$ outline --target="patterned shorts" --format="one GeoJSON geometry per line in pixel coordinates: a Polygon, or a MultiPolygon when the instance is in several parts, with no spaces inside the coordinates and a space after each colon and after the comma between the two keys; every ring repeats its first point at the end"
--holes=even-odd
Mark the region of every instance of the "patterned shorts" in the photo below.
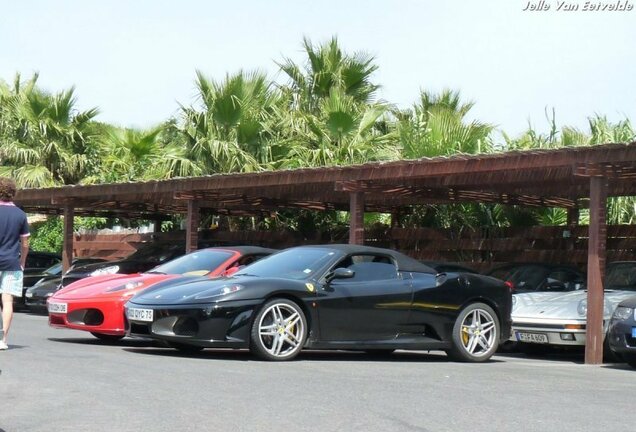
{"type": "Polygon", "coordinates": [[[4,293],[13,295],[15,297],[22,297],[23,281],[23,271],[0,271],[0,293],[4,293]]]}

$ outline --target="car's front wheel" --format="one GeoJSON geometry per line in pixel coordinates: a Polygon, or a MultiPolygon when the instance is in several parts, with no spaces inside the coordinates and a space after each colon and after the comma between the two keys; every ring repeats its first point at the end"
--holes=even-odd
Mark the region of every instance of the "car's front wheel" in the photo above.
{"type": "Polygon", "coordinates": [[[629,365],[633,368],[636,368],[636,354],[630,353],[621,353],[621,358],[629,365]]]}
{"type": "Polygon", "coordinates": [[[482,362],[488,360],[495,352],[499,346],[500,327],[497,315],[491,307],[483,303],[473,303],[462,310],[459,314],[454,325],[452,335],[452,348],[446,353],[454,360],[468,362],[482,362]]]}
{"type": "Polygon", "coordinates": [[[259,357],[266,360],[279,361],[292,359],[300,352],[305,342],[308,333],[306,317],[299,305],[290,300],[282,298],[276,298],[265,303],[259,311],[254,320],[251,331],[250,350],[259,357]]]}

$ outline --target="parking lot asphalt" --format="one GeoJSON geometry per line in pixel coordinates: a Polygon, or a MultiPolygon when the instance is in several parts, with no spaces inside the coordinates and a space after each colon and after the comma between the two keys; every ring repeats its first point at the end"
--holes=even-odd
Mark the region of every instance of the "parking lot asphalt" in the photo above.
{"type": "Polygon", "coordinates": [[[87,333],[49,328],[46,316],[18,313],[15,317],[9,351],[0,351],[0,430],[7,432],[38,431],[358,431],[604,431],[629,429],[636,390],[636,371],[622,364],[584,366],[581,354],[527,358],[520,354],[497,355],[487,364],[450,363],[442,352],[397,352],[384,360],[355,352],[303,352],[295,362],[271,363],[257,360],[246,351],[206,350],[196,355],[184,355],[144,340],[124,339],[120,343],[104,344],[87,333]]]}

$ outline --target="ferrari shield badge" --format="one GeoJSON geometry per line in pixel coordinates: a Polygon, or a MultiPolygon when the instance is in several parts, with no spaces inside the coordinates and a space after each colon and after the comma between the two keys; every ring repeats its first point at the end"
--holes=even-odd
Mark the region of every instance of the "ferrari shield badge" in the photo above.
{"type": "Polygon", "coordinates": [[[305,284],[308,290],[308,291],[313,292],[315,291],[315,288],[313,284],[311,283],[307,283],[305,284]]]}

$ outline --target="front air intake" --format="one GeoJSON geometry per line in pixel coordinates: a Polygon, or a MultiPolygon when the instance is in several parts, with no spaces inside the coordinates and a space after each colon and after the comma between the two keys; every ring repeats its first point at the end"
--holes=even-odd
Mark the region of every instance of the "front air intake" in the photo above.
{"type": "Polygon", "coordinates": [[[199,327],[197,322],[193,318],[187,317],[185,318],[179,318],[173,327],[173,331],[175,335],[182,336],[194,336],[198,333],[199,327]]]}

